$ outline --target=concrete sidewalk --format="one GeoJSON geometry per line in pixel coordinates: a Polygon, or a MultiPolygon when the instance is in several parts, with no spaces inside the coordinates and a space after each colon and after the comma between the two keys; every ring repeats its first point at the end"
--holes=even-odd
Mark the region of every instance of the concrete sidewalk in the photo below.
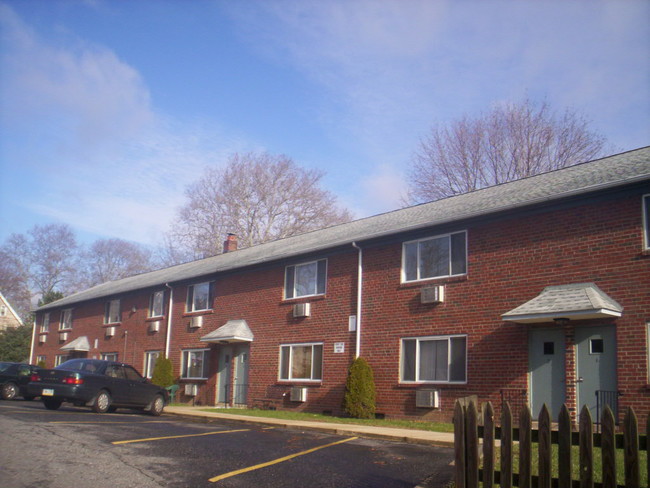
{"type": "Polygon", "coordinates": [[[300,421],[239,415],[231,413],[221,413],[217,411],[207,412],[202,410],[210,407],[203,406],[199,407],[185,406],[167,406],[163,413],[197,419],[234,421],[260,425],[272,425],[280,427],[304,430],[311,430],[341,435],[352,435],[369,438],[373,438],[418,444],[422,444],[453,448],[454,442],[453,433],[448,433],[374,426],[308,421],[300,421]]]}

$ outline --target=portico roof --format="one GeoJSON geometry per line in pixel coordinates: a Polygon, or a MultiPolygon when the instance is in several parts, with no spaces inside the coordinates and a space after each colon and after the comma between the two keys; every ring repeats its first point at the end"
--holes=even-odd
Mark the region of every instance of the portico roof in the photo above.
{"type": "Polygon", "coordinates": [[[535,323],[548,322],[555,319],[564,318],[574,320],[581,320],[620,317],[624,308],[617,302],[606,294],[595,283],[580,283],[547,287],[536,297],[502,315],[502,320],[520,323],[535,323]]]}
{"type": "Polygon", "coordinates": [[[202,337],[200,340],[204,342],[226,343],[235,342],[252,342],[254,337],[254,336],[246,321],[241,319],[236,320],[229,320],[224,325],[202,337]]]}
{"type": "Polygon", "coordinates": [[[86,352],[90,350],[90,345],[87,336],[81,336],[64,345],[59,349],[66,351],[82,351],[86,352]]]}

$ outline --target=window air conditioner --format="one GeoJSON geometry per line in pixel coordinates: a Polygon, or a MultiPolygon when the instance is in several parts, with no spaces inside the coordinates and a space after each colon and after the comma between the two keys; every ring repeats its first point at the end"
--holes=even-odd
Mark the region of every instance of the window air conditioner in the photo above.
{"type": "Polygon", "coordinates": [[[149,332],[158,332],[160,329],[161,320],[157,320],[155,321],[150,322],[148,328],[149,332]]]}
{"type": "Polygon", "coordinates": [[[105,337],[113,337],[115,334],[115,327],[109,327],[105,329],[105,337]]]}
{"type": "Polygon", "coordinates": [[[39,343],[45,343],[47,338],[47,335],[43,334],[42,333],[39,337],[39,343]]]}
{"type": "Polygon", "coordinates": [[[293,305],[293,316],[296,318],[305,317],[309,317],[311,314],[310,307],[310,303],[302,303],[298,304],[293,305]]]}
{"type": "Polygon", "coordinates": [[[60,333],[59,334],[59,340],[62,341],[66,341],[68,338],[68,332],[62,332],[60,333]]]}
{"type": "Polygon", "coordinates": [[[185,384],[184,388],[184,392],[186,396],[196,396],[198,392],[198,385],[196,384],[185,384]]]}
{"type": "Polygon", "coordinates": [[[437,285],[435,286],[430,286],[422,288],[420,293],[421,303],[424,304],[439,303],[444,302],[444,294],[445,290],[444,285],[437,285]]]}
{"type": "Polygon", "coordinates": [[[416,390],[416,407],[423,408],[439,408],[439,390],[424,390],[416,390]]]}
{"type": "Polygon", "coordinates": [[[203,324],[203,316],[193,316],[195,317],[191,317],[190,324],[189,323],[190,328],[201,328],[203,324]]]}
{"type": "Polygon", "coordinates": [[[290,400],[293,402],[306,402],[307,400],[307,387],[292,387],[291,389],[290,396],[290,400]]]}

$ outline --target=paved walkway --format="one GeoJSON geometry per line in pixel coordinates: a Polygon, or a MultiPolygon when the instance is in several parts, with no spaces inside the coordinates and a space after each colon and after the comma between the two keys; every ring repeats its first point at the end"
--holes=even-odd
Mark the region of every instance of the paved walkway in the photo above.
{"type": "Polygon", "coordinates": [[[288,428],[326,432],[341,435],[352,435],[370,438],[374,438],[419,444],[423,444],[447,447],[453,447],[453,433],[447,433],[386,427],[310,421],[299,421],[273,418],[255,417],[230,413],[210,412],[202,411],[208,407],[176,406],[166,406],[164,413],[193,418],[201,418],[207,420],[224,420],[265,425],[273,425],[288,428]]]}

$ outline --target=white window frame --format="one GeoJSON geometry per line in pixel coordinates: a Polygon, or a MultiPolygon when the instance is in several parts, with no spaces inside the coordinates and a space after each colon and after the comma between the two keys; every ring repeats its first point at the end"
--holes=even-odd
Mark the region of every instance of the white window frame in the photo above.
{"type": "Polygon", "coordinates": [[[59,330],[63,331],[66,330],[71,330],[72,328],[73,319],[72,315],[73,309],[65,309],[61,311],[61,314],[59,326],[59,330]]]}
{"type": "Polygon", "coordinates": [[[149,314],[149,318],[163,317],[165,308],[164,297],[165,293],[164,290],[160,290],[153,292],[150,298],[149,314]],[[155,297],[160,297],[159,302],[159,306],[160,310],[158,311],[156,310],[157,298],[155,297]]]}
{"type": "Polygon", "coordinates": [[[642,212],[643,218],[644,250],[650,251],[650,193],[642,196],[642,212]]]}
{"type": "Polygon", "coordinates": [[[280,346],[279,357],[279,362],[278,377],[279,381],[307,382],[316,383],[321,383],[324,370],[324,344],[321,342],[314,342],[310,343],[305,343],[283,344],[280,346]],[[311,370],[309,378],[294,378],[292,373],[293,367],[293,361],[294,349],[299,347],[311,347],[311,370]],[[315,370],[316,361],[314,359],[314,346],[319,346],[321,349],[320,378],[316,378],[314,377],[317,370],[315,370]],[[283,378],[283,350],[288,347],[289,353],[289,362],[287,365],[287,376],[283,378]]]}
{"type": "Polygon", "coordinates": [[[213,292],[213,282],[207,281],[193,284],[188,286],[186,306],[186,312],[190,313],[193,312],[207,311],[212,310],[213,292]],[[207,298],[206,308],[195,308],[196,304],[195,296],[195,292],[196,288],[201,286],[207,286],[208,291],[207,298]]]}
{"type": "Polygon", "coordinates": [[[162,351],[158,350],[154,351],[145,351],[144,359],[143,372],[143,376],[150,379],[152,378],[153,372],[155,365],[157,359],[162,355],[162,351]]]}
{"type": "Polygon", "coordinates": [[[468,349],[469,351],[468,336],[465,334],[457,334],[453,335],[432,336],[420,337],[406,337],[400,339],[400,344],[399,379],[401,384],[467,384],[468,370],[468,349]],[[443,341],[447,341],[447,380],[420,380],[420,359],[421,343],[429,341],[443,341]],[[451,363],[451,340],[455,338],[465,338],[465,362],[464,367],[465,379],[462,381],[453,381],[449,380],[450,367],[451,363]],[[404,379],[405,371],[404,372],[405,350],[404,351],[405,341],[416,341],[416,348],[414,361],[415,375],[415,380],[408,380],[404,379]]]}
{"type": "Polygon", "coordinates": [[[328,260],[326,258],[289,265],[285,269],[284,295],[285,299],[291,299],[325,295],[327,288],[327,278],[328,260]],[[305,266],[316,266],[315,281],[313,288],[314,292],[312,293],[298,294],[299,290],[297,288],[297,269],[305,266]],[[320,262],[324,263],[322,266],[323,268],[319,274],[320,262]],[[289,291],[291,281],[293,284],[289,291]],[[288,279],[291,274],[291,280],[288,279]]]}
{"type": "Polygon", "coordinates": [[[121,299],[114,299],[106,302],[104,320],[104,324],[115,324],[121,322],[121,299]]]}
{"type": "Polygon", "coordinates": [[[113,361],[117,362],[118,360],[118,353],[116,352],[111,352],[107,353],[101,353],[101,359],[104,360],[109,361],[113,361]]]}
{"type": "Polygon", "coordinates": [[[401,283],[409,283],[456,276],[463,276],[467,274],[468,264],[468,234],[466,230],[448,233],[436,235],[404,242],[402,243],[401,283]],[[446,238],[449,240],[449,252],[448,273],[440,275],[421,277],[421,246],[424,242],[446,238]],[[454,273],[452,269],[453,260],[452,257],[452,249],[451,240],[453,235],[464,234],[464,271],[459,273],[454,273]],[[414,279],[407,279],[407,246],[417,244],[416,265],[416,271],[417,277],[414,279]]]}
{"type": "Polygon", "coordinates": [[[55,367],[65,362],[70,359],[70,355],[68,354],[64,354],[60,355],[56,355],[55,358],[55,367]]]}
{"type": "Polygon", "coordinates": [[[209,349],[183,349],[181,356],[181,378],[186,379],[199,379],[203,380],[208,378],[209,360],[209,349]],[[189,376],[189,371],[188,362],[192,360],[192,356],[199,353],[203,354],[202,355],[202,373],[206,376],[189,376]]]}
{"type": "Polygon", "coordinates": [[[40,333],[47,333],[49,332],[50,314],[49,312],[43,314],[41,321],[40,329],[40,333]]]}
{"type": "Polygon", "coordinates": [[[37,355],[36,358],[36,362],[37,366],[40,362],[46,363],[46,356],[44,355],[37,355]]]}

